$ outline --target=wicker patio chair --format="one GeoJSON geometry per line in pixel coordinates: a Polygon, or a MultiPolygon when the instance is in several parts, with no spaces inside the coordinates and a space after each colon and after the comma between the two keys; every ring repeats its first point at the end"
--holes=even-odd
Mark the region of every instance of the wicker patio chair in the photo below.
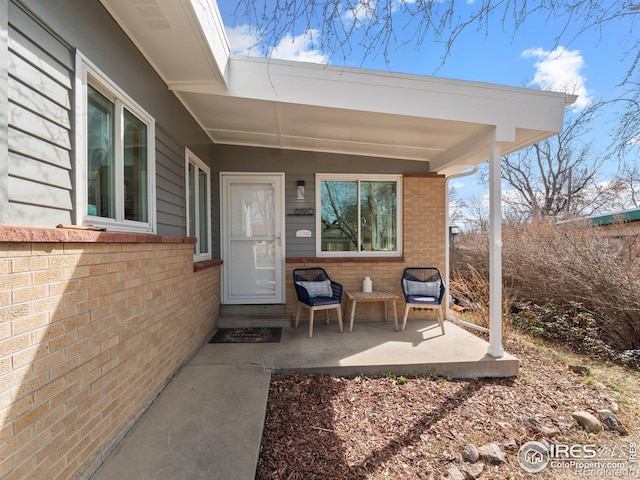
{"type": "Polygon", "coordinates": [[[329,324],[329,310],[336,308],[340,332],[343,332],[341,305],[343,290],[343,286],[331,279],[323,268],[317,267],[311,268],[299,268],[293,270],[293,280],[299,302],[296,315],[295,326],[297,329],[299,322],[300,313],[303,306],[310,309],[309,332],[310,339],[313,334],[313,330],[314,312],[318,310],[326,310],[326,323],[329,324]]]}
{"type": "Polygon", "coordinates": [[[437,313],[438,322],[444,336],[445,332],[441,305],[446,290],[446,286],[438,268],[432,267],[408,267],[403,270],[401,285],[406,304],[404,314],[402,326],[402,332],[405,328],[410,308],[419,309],[435,309],[437,313]]]}

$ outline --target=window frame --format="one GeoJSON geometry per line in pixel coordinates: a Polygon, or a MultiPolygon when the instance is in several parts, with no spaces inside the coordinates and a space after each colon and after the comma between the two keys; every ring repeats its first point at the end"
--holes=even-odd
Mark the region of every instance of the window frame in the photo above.
{"type": "Polygon", "coordinates": [[[75,156],[76,173],[75,177],[76,189],[75,201],[76,205],[75,224],[80,225],[93,226],[115,231],[142,233],[157,233],[156,216],[156,170],[155,119],[95,65],[79,52],[76,52],[75,107],[76,115],[75,156]],[[113,103],[115,108],[115,178],[115,219],[89,215],[87,209],[88,195],[88,88],[89,85],[113,103]],[[146,150],[147,174],[147,221],[143,222],[124,219],[124,204],[124,113],[125,109],[147,127],[147,146],[146,150]]]}
{"type": "Polygon", "coordinates": [[[187,148],[185,150],[185,184],[186,214],[186,230],[187,236],[195,237],[197,240],[194,249],[198,248],[201,240],[199,219],[201,212],[199,212],[199,190],[198,173],[200,170],[206,173],[207,178],[206,183],[206,188],[207,202],[205,216],[206,214],[208,232],[207,233],[207,253],[194,253],[194,262],[209,260],[212,258],[212,249],[211,192],[211,169],[199,158],[187,148]],[[196,200],[194,203],[196,210],[196,216],[194,220],[195,232],[190,232],[190,197],[191,193],[189,189],[189,166],[192,165],[196,168],[194,185],[196,190],[196,200]]]}
{"type": "Polygon", "coordinates": [[[318,173],[315,177],[315,202],[316,254],[317,257],[341,258],[350,257],[360,257],[364,258],[381,257],[403,257],[403,176],[394,174],[372,174],[368,175],[360,174],[334,174],[318,173]],[[396,182],[396,220],[397,230],[396,234],[397,242],[397,249],[393,251],[322,251],[322,236],[321,232],[322,206],[322,181],[358,181],[358,236],[361,237],[361,228],[360,213],[361,209],[360,186],[360,182],[375,181],[396,182]]]}

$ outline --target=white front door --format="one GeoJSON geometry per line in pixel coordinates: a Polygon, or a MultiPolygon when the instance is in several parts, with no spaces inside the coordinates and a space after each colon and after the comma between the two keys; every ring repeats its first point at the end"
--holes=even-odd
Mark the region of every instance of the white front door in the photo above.
{"type": "Polygon", "coordinates": [[[284,302],[284,281],[283,276],[284,264],[284,174],[259,174],[221,173],[221,183],[223,286],[223,304],[264,304],[284,302]]]}

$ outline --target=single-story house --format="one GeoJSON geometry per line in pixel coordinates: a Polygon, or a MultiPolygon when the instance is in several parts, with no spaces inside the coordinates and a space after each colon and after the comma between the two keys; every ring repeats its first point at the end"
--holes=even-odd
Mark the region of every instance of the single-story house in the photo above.
{"type": "Polygon", "coordinates": [[[607,214],[593,215],[588,218],[590,224],[599,229],[607,236],[611,239],[612,244],[626,255],[638,255],[640,252],[640,208],[634,208],[621,211],[613,212],[607,214]]]}
{"type": "Polygon", "coordinates": [[[360,288],[365,272],[378,288],[399,290],[399,278],[405,265],[430,265],[447,271],[447,181],[488,159],[491,165],[492,299],[489,355],[501,357],[500,204],[500,157],[560,132],[565,108],[575,100],[574,96],[489,84],[269,59],[232,57],[215,0],[0,0],[1,43],[0,123],[0,478],[86,478],[185,361],[212,333],[222,305],[280,305],[291,316],[297,305],[290,274],[295,267],[322,265],[347,288],[360,288]]]}
{"type": "Polygon", "coordinates": [[[633,208],[626,210],[604,214],[593,215],[589,217],[589,221],[592,225],[603,228],[602,230],[612,235],[621,236],[635,236],[640,235],[640,208],[633,208]]]}

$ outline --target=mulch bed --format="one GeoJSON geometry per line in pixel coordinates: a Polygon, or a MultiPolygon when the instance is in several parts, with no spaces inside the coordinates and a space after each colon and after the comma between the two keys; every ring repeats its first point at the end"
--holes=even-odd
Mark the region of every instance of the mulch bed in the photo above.
{"type": "MultiPolygon", "coordinates": [[[[507,461],[500,465],[486,465],[480,479],[533,478],[517,464],[517,450],[524,442],[543,439],[531,419],[556,427],[561,432],[552,438],[554,442],[619,443],[622,439],[616,432],[589,433],[579,427],[571,417],[572,411],[610,408],[615,392],[586,383],[585,379],[569,371],[563,362],[551,362],[532,350],[513,342],[507,349],[522,360],[519,377],[506,379],[450,379],[439,377],[396,377],[392,376],[344,378],[330,376],[292,374],[273,377],[257,474],[257,480],[276,479],[441,479],[452,465],[461,465],[460,454],[464,446],[471,443],[477,446],[490,442],[499,442],[507,451],[507,461]]],[[[618,415],[626,424],[628,420],[622,412],[618,415]]],[[[555,478],[548,471],[541,478],[555,478]]]]}

